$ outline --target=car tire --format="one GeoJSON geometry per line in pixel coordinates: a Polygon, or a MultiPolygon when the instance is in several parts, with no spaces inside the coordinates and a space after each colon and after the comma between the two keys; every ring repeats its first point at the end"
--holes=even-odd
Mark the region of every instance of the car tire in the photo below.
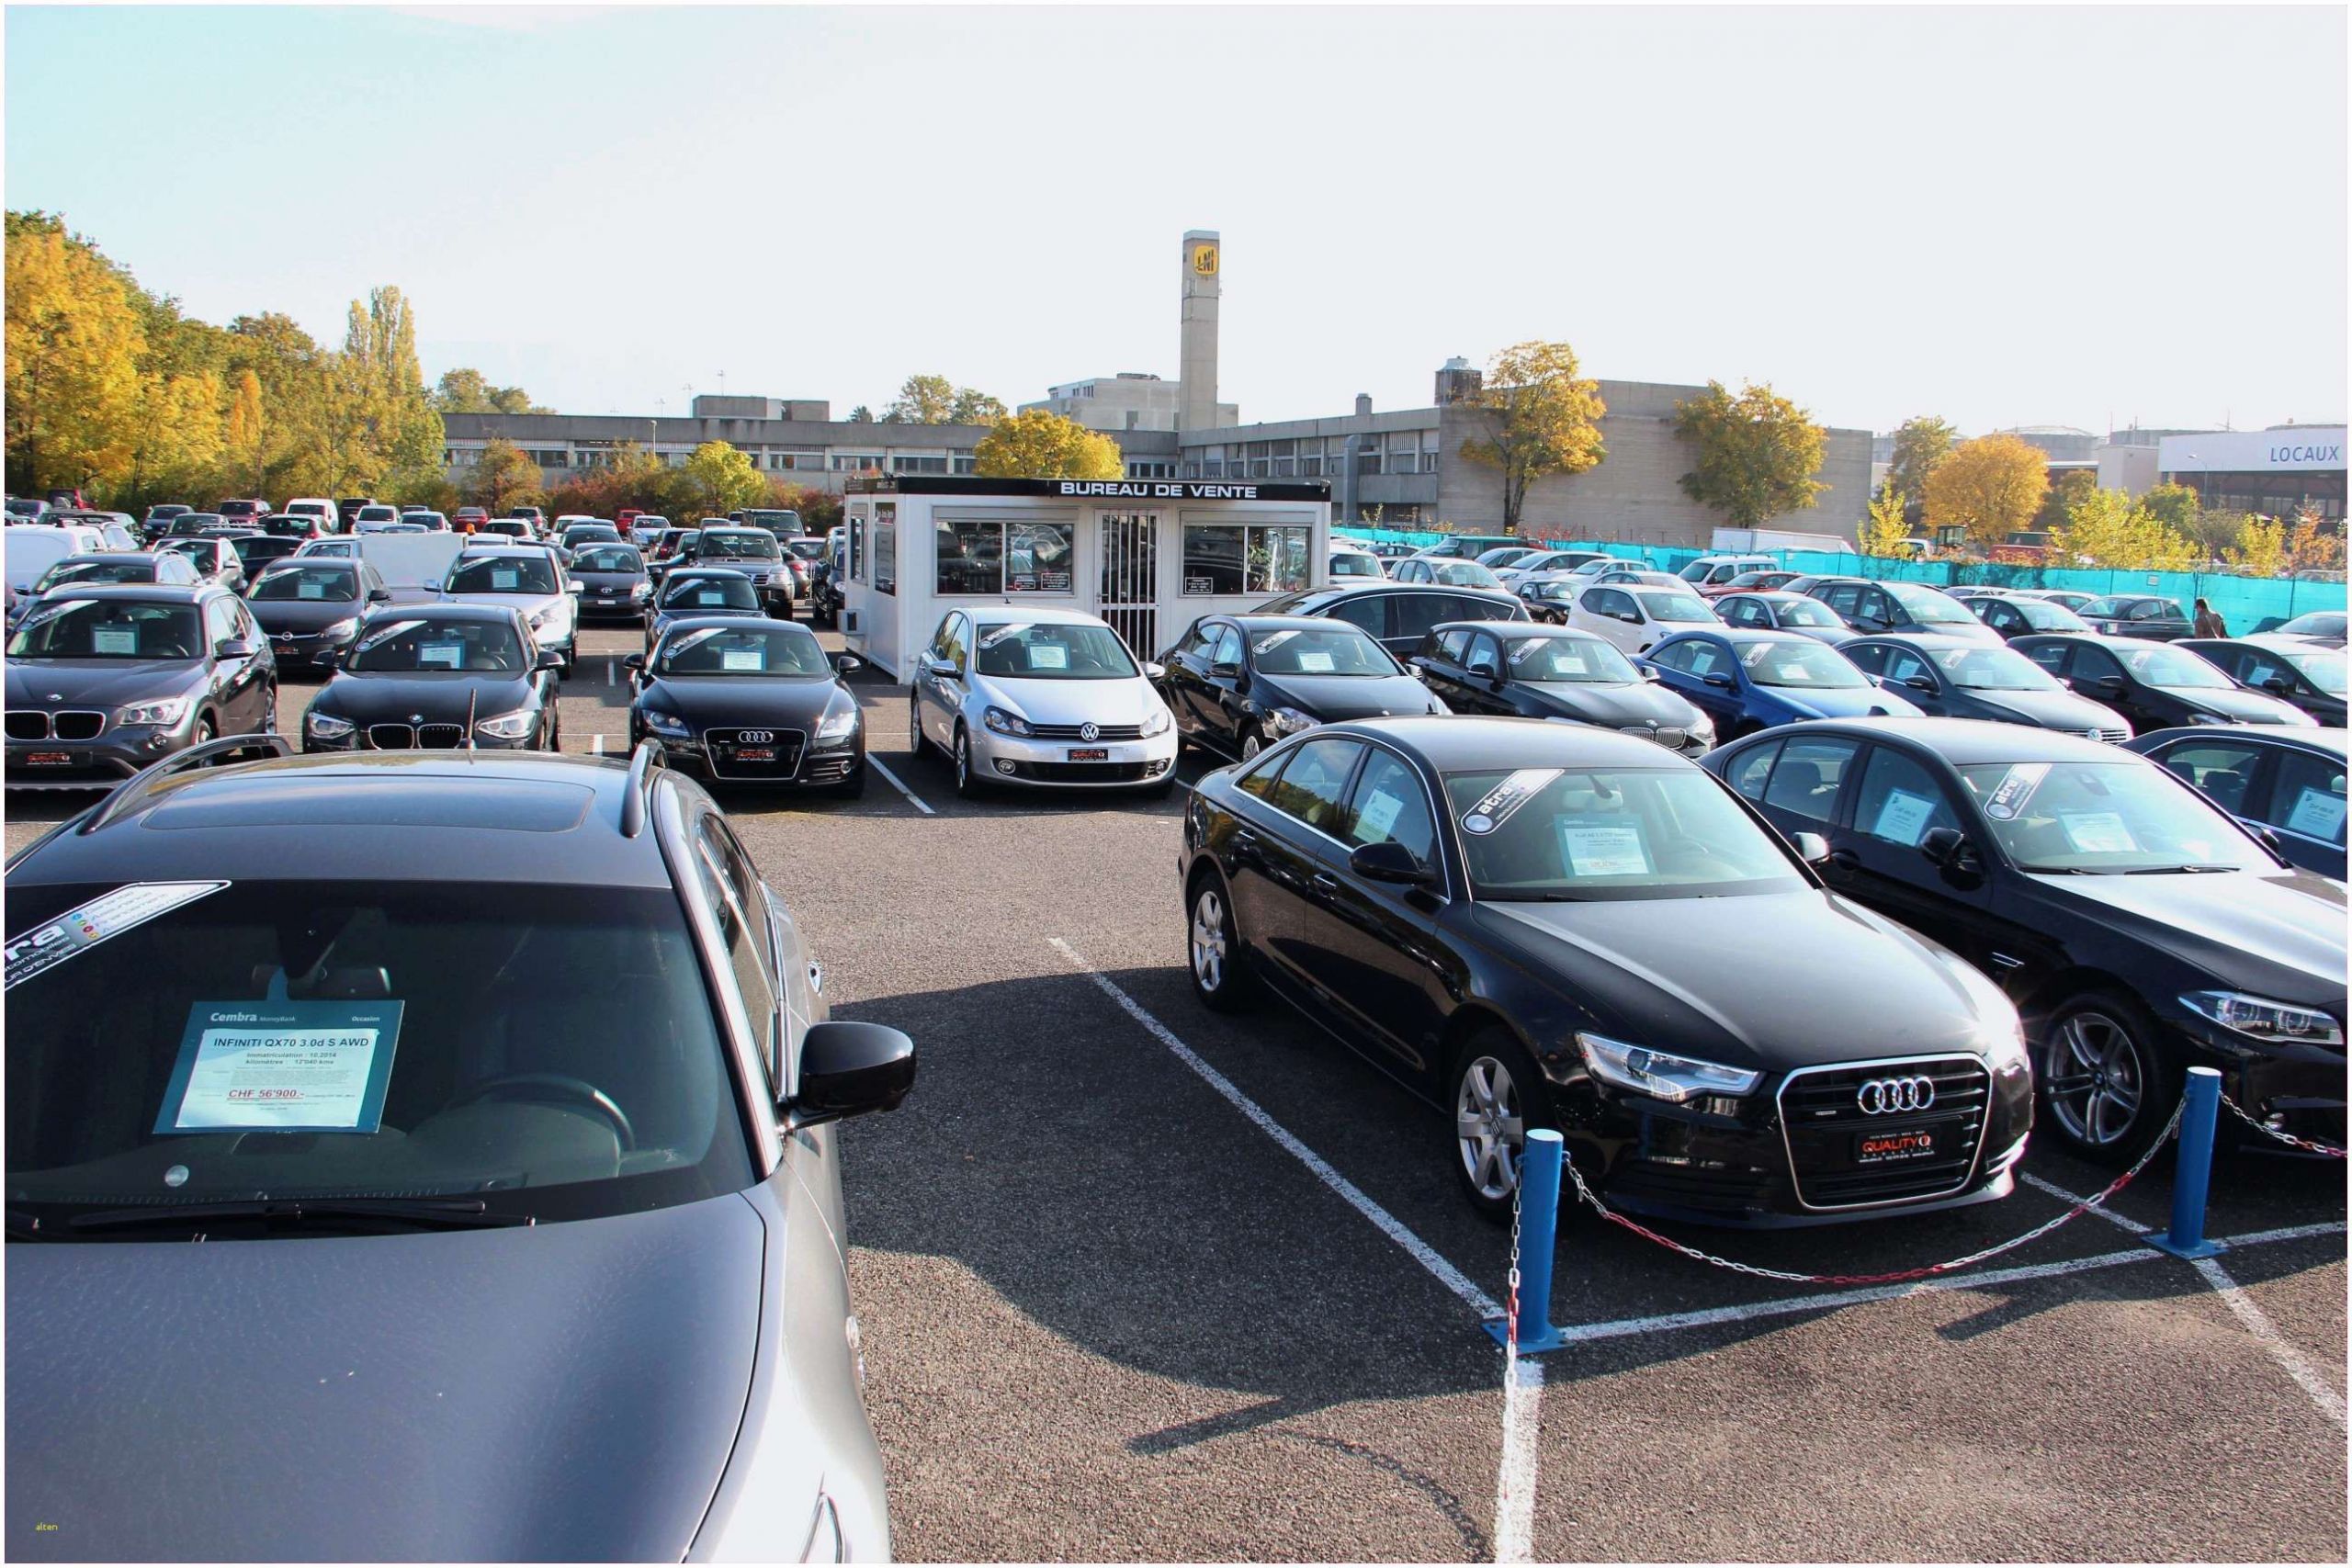
{"type": "Polygon", "coordinates": [[[260,733],[276,736],[278,732],[277,705],[279,691],[277,685],[273,682],[266,691],[260,733]]]}
{"type": "Polygon", "coordinates": [[[1243,729],[1238,739],[1239,760],[1245,763],[1254,761],[1257,756],[1265,750],[1265,742],[1258,728],[1253,723],[1243,729]]]}
{"type": "Polygon", "coordinates": [[[1229,890],[1220,876],[1205,871],[1193,880],[1186,910],[1188,970],[1195,995],[1207,1009],[1223,1013],[1237,1013],[1249,1010],[1257,1001],[1259,987],[1255,976],[1251,974],[1232,911],[1229,890]]]}
{"type": "Polygon", "coordinates": [[[218,728],[210,716],[200,716],[192,735],[190,745],[191,750],[209,743],[218,737],[218,728]]]}
{"type": "Polygon", "coordinates": [[[1444,1146],[1447,1162],[1462,1191],[1481,1216],[1497,1224],[1509,1224],[1515,1207],[1517,1177],[1514,1161],[1524,1147],[1524,1134],[1529,1127],[1556,1128],[1557,1119],[1548,1084],[1516,1038],[1499,1026],[1488,1025],[1475,1032],[1455,1054],[1448,1070],[1444,1146]]]}
{"type": "Polygon", "coordinates": [[[977,800],[984,795],[986,786],[973,763],[967,728],[959,724],[955,733],[953,752],[950,761],[954,771],[956,793],[964,800],[977,800]]]}
{"type": "Polygon", "coordinates": [[[2109,1167],[2127,1167],[2147,1149],[2166,1125],[2185,1086],[2185,1067],[2143,1005],[2119,993],[2095,990],[2071,995],[2050,1010],[2041,1027],[2034,1051],[2035,1077],[2041,1103],[2038,1122],[2078,1156],[2109,1167]]]}
{"type": "Polygon", "coordinates": [[[552,753],[561,751],[560,715],[551,715],[546,732],[546,742],[544,750],[552,753]]]}
{"type": "Polygon", "coordinates": [[[919,700],[910,690],[909,700],[910,715],[910,753],[914,760],[921,761],[933,748],[921,726],[919,700]]]}

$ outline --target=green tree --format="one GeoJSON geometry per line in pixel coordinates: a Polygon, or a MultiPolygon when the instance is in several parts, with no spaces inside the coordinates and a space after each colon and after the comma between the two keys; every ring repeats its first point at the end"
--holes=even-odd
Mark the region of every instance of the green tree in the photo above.
{"type": "Polygon", "coordinates": [[[2098,487],[2096,476],[2086,470],[2070,469],[2061,474],[2050,485],[2030,527],[2037,531],[2052,532],[2064,526],[2073,506],[2098,487]]]}
{"type": "Polygon", "coordinates": [[[1905,554],[1905,542],[1909,536],[1905,500],[1888,479],[1867,507],[1866,516],[1860,531],[1860,554],[1876,557],[1894,557],[1905,554]]]}
{"type": "Polygon", "coordinates": [[[879,423],[903,424],[992,423],[1009,412],[1001,400],[970,387],[957,388],[944,376],[920,374],[907,378],[896,400],[886,408],[879,423]]]}
{"type": "Polygon", "coordinates": [[[62,220],[42,212],[6,214],[6,465],[8,488],[34,491],[51,485],[105,484],[129,474],[133,459],[132,430],[140,397],[139,363],[145,347],[141,319],[120,276],[85,238],[68,235],[62,220]]]}
{"type": "Polygon", "coordinates": [[[510,505],[533,502],[541,497],[543,481],[541,470],[510,442],[500,436],[487,440],[462,489],[470,502],[484,507],[493,515],[503,514],[510,505]]]}
{"type": "Polygon", "coordinates": [[[458,367],[444,373],[428,397],[433,408],[442,414],[548,414],[554,410],[533,403],[522,387],[494,387],[477,368],[458,367]]]}
{"type": "Polygon", "coordinates": [[[2233,573],[2272,578],[2281,574],[2287,560],[2287,529],[2282,522],[2249,514],[2243,519],[2234,542],[2222,552],[2233,573]]]}
{"type": "Polygon", "coordinates": [[[980,476],[997,478],[1060,478],[1088,479],[1114,479],[1124,476],[1124,463],[1118,445],[1109,437],[1041,409],[1002,417],[975,448],[975,472],[980,476]]]}
{"type": "Polygon", "coordinates": [[[1950,423],[1939,417],[1922,415],[1906,420],[1895,432],[1893,458],[1889,477],[1896,491],[1907,502],[1924,502],[1928,476],[1953,450],[1956,434],[1950,423]]]}
{"type": "Polygon", "coordinates": [[[236,468],[235,479],[239,484],[249,482],[257,494],[265,482],[264,467],[265,415],[262,389],[258,377],[252,369],[239,371],[224,433],[228,456],[236,468]]]}
{"type": "Polygon", "coordinates": [[[2064,526],[2052,536],[2051,558],[2064,563],[2140,571],[2179,571],[2190,570],[2198,556],[2197,547],[2186,536],[2168,527],[2125,492],[2095,488],[2072,506],[2064,526]]]}
{"type": "Polygon", "coordinates": [[[2046,455],[2013,434],[1996,434],[1962,444],[1928,475],[1923,498],[1926,521],[1930,529],[1962,528],[1969,546],[1981,554],[2006,541],[2010,534],[2028,530],[2040,509],[2048,485],[2046,455]]]}
{"type": "Polygon", "coordinates": [[[1552,474],[1577,474],[1590,469],[1606,457],[1597,423],[1607,410],[1594,381],[1580,377],[1575,351],[1565,342],[1528,341],[1506,348],[1492,360],[1470,405],[1484,413],[1487,434],[1464,442],[1459,452],[1467,460],[1499,470],[1503,478],[1503,531],[1517,534],[1528,488],[1536,480],[1552,474]]]}
{"type": "Polygon", "coordinates": [[[848,423],[876,423],[873,413],[867,406],[861,404],[854,407],[848,416],[848,423]]]}
{"type": "Polygon", "coordinates": [[[702,514],[722,516],[731,511],[760,504],[766,499],[769,486],[748,455],[724,441],[710,441],[699,445],[689,457],[682,471],[692,483],[696,504],[702,514]]]}
{"type": "Polygon", "coordinates": [[[947,423],[970,425],[991,424],[1007,416],[1011,410],[1001,399],[970,388],[961,388],[956,393],[947,423]]]}
{"type": "Polygon", "coordinates": [[[1804,409],[1772,391],[1769,384],[1747,384],[1735,399],[1721,383],[1711,381],[1705,393],[1677,405],[1676,434],[1697,447],[1695,468],[1681,478],[1681,487],[1692,499],[1722,512],[1734,527],[1753,528],[1785,513],[1815,507],[1826,485],[1814,479],[1823,463],[1826,435],[1804,409]]]}

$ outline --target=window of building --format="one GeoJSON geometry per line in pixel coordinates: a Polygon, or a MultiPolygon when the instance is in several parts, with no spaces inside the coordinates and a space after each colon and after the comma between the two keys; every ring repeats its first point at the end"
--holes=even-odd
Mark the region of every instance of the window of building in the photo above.
{"type": "Polygon", "coordinates": [[[1185,524],[1183,530],[1182,592],[1186,597],[1301,591],[1310,584],[1308,548],[1312,530],[1302,525],[1185,524]]]}
{"type": "Polygon", "coordinates": [[[1297,471],[1299,476],[1305,478],[1320,478],[1323,471],[1323,458],[1319,453],[1312,453],[1297,457],[1297,471]]]}
{"type": "Polygon", "coordinates": [[[1073,591],[1073,525],[1017,520],[944,520],[934,523],[936,558],[935,591],[940,595],[969,594],[993,596],[1011,593],[1068,593],[1073,591]]]}
{"type": "Polygon", "coordinates": [[[1202,465],[1202,469],[1206,478],[1216,479],[1224,477],[1224,464],[1220,458],[1208,458],[1202,465]]]}
{"type": "Polygon", "coordinates": [[[890,462],[892,471],[899,473],[928,473],[944,474],[948,472],[948,459],[944,456],[921,456],[901,454],[893,456],[890,462]]]}
{"type": "Polygon", "coordinates": [[[878,455],[834,452],[831,456],[831,471],[872,472],[880,470],[881,459],[878,455]]]}
{"type": "Polygon", "coordinates": [[[953,472],[959,475],[971,475],[976,473],[977,460],[975,457],[965,455],[958,455],[952,459],[953,472]]]}
{"type": "Polygon", "coordinates": [[[895,596],[897,559],[897,529],[895,502],[878,502],[875,508],[874,540],[874,585],[877,592],[895,596]]]}

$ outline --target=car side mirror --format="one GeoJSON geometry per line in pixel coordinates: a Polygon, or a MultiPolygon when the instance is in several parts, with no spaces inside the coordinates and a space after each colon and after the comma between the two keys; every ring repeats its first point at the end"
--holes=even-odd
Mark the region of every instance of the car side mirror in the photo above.
{"type": "Polygon", "coordinates": [[[388,588],[379,587],[370,590],[367,596],[368,602],[373,604],[390,603],[391,599],[391,595],[388,588]]]}
{"type": "Polygon", "coordinates": [[[1904,679],[1901,683],[1905,688],[1932,694],[1937,689],[1935,682],[1929,677],[1923,675],[1914,675],[1904,679]]]}
{"type": "Polygon", "coordinates": [[[552,650],[539,650],[533,669],[540,671],[560,670],[562,666],[562,660],[560,654],[552,650]]]}
{"type": "Polygon", "coordinates": [[[635,671],[642,671],[646,665],[646,657],[641,651],[626,654],[621,660],[623,667],[635,671]]]}
{"type": "Polygon", "coordinates": [[[909,1093],[916,1074],[916,1052],[913,1041],[901,1031],[865,1021],[831,1021],[809,1025],[799,1048],[797,1092],[786,1108],[792,1131],[854,1115],[894,1110],[909,1093]]]}
{"type": "Polygon", "coordinates": [[[314,662],[322,667],[332,668],[339,664],[343,660],[345,650],[341,649],[329,648],[318,650],[313,656],[314,662]]]}
{"type": "Polygon", "coordinates": [[[2123,677],[2115,675],[2096,677],[2090,683],[2094,689],[2102,693],[2118,695],[2123,694],[2128,687],[2123,677]]]}
{"type": "Polygon", "coordinates": [[[1807,831],[1794,834],[1792,839],[1792,846],[1801,860],[1811,865],[1819,865],[1828,861],[1832,852],[1827,840],[1819,833],[1807,831]]]}
{"type": "Polygon", "coordinates": [[[1498,673],[1497,668],[1491,661],[1481,660],[1467,666],[1467,672],[1472,678],[1494,679],[1498,673]]]}
{"type": "Polygon", "coordinates": [[[257,645],[251,640],[232,637],[221,640],[214,645],[214,652],[217,659],[231,660],[251,658],[257,650],[257,645]]]}
{"type": "Polygon", "coordinates": [[[1958,883],[1972,883],[1981,875],[1981,866],[1974,845],[1960,829],[1949,826],[1929,829],[1919,843],[1920,853],[1943,872],[1947,879],[1958,883]]]}
{"type": "Polygon", "coordinates": [[[1145,661],[1141,666],[1143,675],[1148,680],[1156,682],[1164,679],[1166,672],[1165,667],[1158,661],[1145,661]]]}
{"type": "Polygon", "coordinates": [[[584,585],[577,580],[567,581],[566,587],[566,592],[573,595],[579,595],[584,592],[584,585]]]}
{"type": "Polygon", "coordinates": [[[1417,886],[1432,886],[1437,880],[1436,873],[1401,844],[1390,840],[1357,847],[1350,856],[1350,872],[1363,881],[1417,886]]]}
{"type": "Polygon", "coordinates": [[[2270,677],[2262,682],[2262,689],[2279,696],[2291,696],[2297,690],[2296,683],[2291,678],[2283,674],[2278,674],[2270,677]]]}
{"type": "Polygon", "coordinates": [[[856,654],[843,651],[833,653],[830,658],[837,675],[848,675],[865,668],[865,660],[856,654]]]}
{"type": "Polygon", "coordinates": [[[1217,677],[1238,677],[1240,673],[1240,666],[1238,662],[1228,661],[1222,661],[1212,664],[1210,673],[1217,677]]]}

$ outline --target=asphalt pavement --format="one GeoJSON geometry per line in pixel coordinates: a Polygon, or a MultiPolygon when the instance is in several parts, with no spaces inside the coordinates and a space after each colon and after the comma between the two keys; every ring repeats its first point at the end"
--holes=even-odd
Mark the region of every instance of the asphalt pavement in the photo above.
{"type": "MultiPolygon", "coordinates": [[[[845,1184],[871,1414],[888,1463],[897,1554],[908,1559],[1271,1560],[2219,1559],[2341,1562],[2346,1553],[2345,1168],[2241,1156],[2219,1168],[2208,1231],[2236,1244],[2201,1268],[2149,1250],[2132,1227],[2162,1224],[2170,1180],[2161,1162],[2112,1205],[1971,1271],[1927,1284],[1837,1289],[1766,1280],[1692,1262],[1584,1215],[1564,1225],[1550,1314],[1575,1336],[1506,1402],[1502,1356],[1479,1327],[1479,1303],[1505,1294],[1509,1235],[1472,1215],[1447,1177],[1446,1122],[1278,1004],[1238,1018],[1208,1014],[1189,991],[1176,866],[1183,799],[956,799],[944,761],[909,755],[904,688],[859,681],[876,772],[857,803],[723,795],[740,832],[823,962],[834,1013],[906,1028],[922,1051],[920,1082],[901,1111],[845,1127],[845,1184]]],[[[1688,1243],[1768,1268],[1857,1275],[1921,1267],[2018,1235],[2104,1184],[2109,1175],[2039,1146],[2015,1198],[1946,1215],[1764,1235],[1666,1227],[1688,1243]]],[[[594,629],[563,694],[564,749],[623,755],[633,629],[594,629]]],[[[92,797],[9,796],[10,850],[92,797]]],[[[288,682],[280,704],[288,734],[316,687],[288,682]]]]}

